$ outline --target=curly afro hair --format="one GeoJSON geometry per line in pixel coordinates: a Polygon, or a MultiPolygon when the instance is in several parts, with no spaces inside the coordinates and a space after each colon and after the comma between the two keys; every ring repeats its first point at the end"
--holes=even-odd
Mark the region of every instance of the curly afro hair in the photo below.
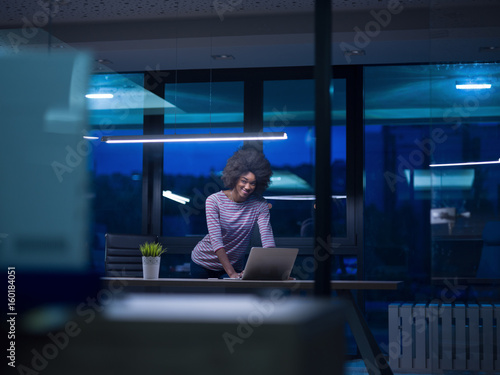
{"type": "Polygon", "coordinates": [[[272,171],[270,163],[264,155],[264,154],[253,147],[249,146],[243,146],[236,151],[228,160],[222,174],[222,180],[225,186],[230,189],[234,188],[241,176],[251,172],[256,176],[256,187],[254,193],[261,195],[269,186],[271,181],[272,171]]]}

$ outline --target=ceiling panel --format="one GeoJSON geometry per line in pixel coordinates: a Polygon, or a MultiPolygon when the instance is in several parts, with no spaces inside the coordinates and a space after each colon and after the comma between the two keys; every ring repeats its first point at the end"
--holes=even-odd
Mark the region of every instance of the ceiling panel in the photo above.
{"type": "MultiPolygon", "coordinates": [[[[313,12],[314,0],[263,0],[259,1],[237,0],[217,0],[213,1],[199,0],[180,1],[165,0],[161,1],[155,0],[128,1],[118,0],[56,0],[26,1],[0,0],[0,7],[2,11],[0,17],[0,26],[10,25],[16,27],[22,24],[24,18],[29,19],[37,15],[46,14],[51,10],[53,22],[83,22],[122,21],[144,19],[163,19],[193,17],[209,17],[216,16],[223,19],[225,15],[247,15],[296,13],[313,12]]],[[[333,11],[368,10],[386,8],[391,0],[359,0],[355,1],[341,0],[332,0],[332,7],[333,11]]],[[[430,0],[407,0],[401,2],[407,7],[429,7],[430,0]]],[[[445,0],[431,2],[437,6],[467,4],[469,1],[445,0]]],[[[475,5],[492,4],[494,0],[474,1],[475,5]]]]}
{"type": "MultiPolygon", "coordinates": [[[[76,48],[93,51],[96,60],[105,60],[106,64],[96,64],[96,68],[121,72],[166,69],[230,68],[314,65],[313,0],[263,0],[259,1],[239,0],[141,0],[52,0],[26,1],[0,0],[0,54],[25,48],[52,49],[76,48]],[[210,57],[215,54],[230,54],[236,58],[229,61],[217,61],[210,57]],[[52,36],[36,31],[33,26],[41,27],[52,36]],[[17,28],[17,35],[11,30],[17,28]]],[[[500,61],[500,48],[480,51],[481,47],[500,47],[500,2],[496,0],[366,0],[349,1],[332,0],[332,26],[333,36],[332,57],[334,64],[379,64],[466,61],[500,61]],[[345,56],[348,49],[363,49],[366,54],[359,56],[345,56]],[[399,11],[390,13],[396,7],[399,11]]]]}

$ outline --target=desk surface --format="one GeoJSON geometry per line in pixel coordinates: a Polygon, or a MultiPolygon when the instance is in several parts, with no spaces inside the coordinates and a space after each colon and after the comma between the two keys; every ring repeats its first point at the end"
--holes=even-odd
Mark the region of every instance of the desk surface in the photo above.
{"type": "MultiPolygon", "coordinates": [[[[314,288],[314,280],[297,280],[275,281],[250,280],[210,279],[167,278],[150,279],[123,277],[104,277],[100,279],[106,283],[117,283],[126,286],[153,286],[176,287],[209,287],[232,288],[283,288],[295,290],[305,290],[314,288]]],[[[343,280],[332,280],[330,284],[332,290],[396,290],[404,283],[401,281],[395,281],[343,280]]]]}
{"type": "MultiPolygon", "coordinates": [[[[393,375],[389,365],[385,360],[362,314],[357,306],[352,293],[355,290],[397,290],[403,283],[402,281],[332,280],[330,283],[331,289],[336,291],[339,296],[343,296],[346,301],[347,319],[363,359],[368,364],[375,364],[379,366],[368,370],[373,375],[393,375]]],[[[229,288],[253,289],[266,288],[288,289],[292,291],[312,290],[315,284],[313,280],[262,281],[256,280],[231,280],[209,279],[169,278],[152,279],[117,277],[104,277],[100,279],[111,288],[116,289],[123,287],[164,287],[229,288]]]]}

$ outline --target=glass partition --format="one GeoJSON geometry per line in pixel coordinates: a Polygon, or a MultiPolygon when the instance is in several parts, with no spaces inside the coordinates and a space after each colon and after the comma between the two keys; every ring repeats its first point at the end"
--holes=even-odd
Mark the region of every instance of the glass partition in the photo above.
{"type": "Polygon", "coordinates": [[[500,278],[500,272],[496,270],[500,259],[490,247],[498,246],[495,233],[499,227],[500,219],[499,205],[500,167],[498,145],[498,137],[500,133],[500,93],[498,85],[500,74],[500,64],[490,63],[476,63],[474,64],[444,64],[435,66],[432,76],[432,91],[438,99],[439,107],[433,109],[433,123],[428,147],[432,147],[431,164],[422,180],[421,191],[428,191],[430,202],[430,217],[432,248],[432,278],[437,279],[456,277],[470,279],[500,278]],[[489,265],[496,262],[496,266],[489,265]]]}
{"type": "Polygon", "coordinates": [[[366,179],[365,202],[365,249],[366,275],[372,277],[410,279],[413,284],[432,278],[473,278],[482,277],[479,269],[483,255],[485,224],[499,222],[499,179],[500,168],[497,142],[500,129],[499,64],[485,63],[448,64],[370,67],[365,68],[365,157],[366,179]],[[486,86],[461,86],[459,85],[489,82],[486,86]]]}

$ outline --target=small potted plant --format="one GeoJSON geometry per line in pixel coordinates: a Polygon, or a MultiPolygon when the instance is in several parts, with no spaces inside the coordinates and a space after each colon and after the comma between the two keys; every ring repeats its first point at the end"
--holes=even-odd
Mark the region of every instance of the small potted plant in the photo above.
{"type": "Polygon", "coordinates": [[[159,275],[159,272],[161,256],[166,250],[162,246],[161,244],[154,242],[147,242],[139,246],[142,255],[143,273],[143,279],[158,279],[159,275]]]}

